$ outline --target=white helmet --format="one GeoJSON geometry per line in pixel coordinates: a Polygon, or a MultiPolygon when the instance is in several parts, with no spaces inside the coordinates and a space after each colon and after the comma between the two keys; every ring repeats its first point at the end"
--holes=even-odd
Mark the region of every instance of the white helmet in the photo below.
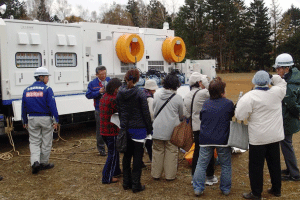
{"type": "Polygon", "coordinates": [[[285,53],[278,55],[275,61],[275,65],[273,66],[275,69],[279,67],[288,67],[294,65],[293,59],[291,55],[286,53],[285,53]]]}
{"type": "Polygon", "coordinates": [[[39,76],[50,76],[50,75],[48,71],[45,67],[39,67],[39,69],[38,67],[34,73],[34,77],[39,76]]]}

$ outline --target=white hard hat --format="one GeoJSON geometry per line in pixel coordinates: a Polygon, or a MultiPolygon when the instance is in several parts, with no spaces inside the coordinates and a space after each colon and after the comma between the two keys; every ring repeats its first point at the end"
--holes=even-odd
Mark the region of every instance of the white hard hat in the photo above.
{"type": "Polygon", "coordinates": [[[152,79],[150,79],[146,81],[145,84],[144,88],[150,90],[154,90],[158,89],[158,87],[156,81],[152,79]]]}
{"type": "Polygon", "coordinates": [[[39,76],[50,76],[50,75],[48,71],[45,67],[39,67],[39,69],[38,67],[34,73],[34,77],[39,76]]]}
{"type": "Polygon", "coordinates": [[[275,69],[279,67],[288,67],[294,65],[293,59],[291,55],[286,53],[285,53],[278,55],[275,61],[275,65],[273,66],[275,69]]]}

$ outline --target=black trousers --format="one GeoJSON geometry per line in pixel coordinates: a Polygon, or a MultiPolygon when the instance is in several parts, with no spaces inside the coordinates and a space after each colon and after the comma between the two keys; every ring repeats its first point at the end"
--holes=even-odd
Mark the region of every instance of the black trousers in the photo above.
{"type": "Polygon", "coordinates": [[[141,180],[142,166],[142,161],[144,150],[143,145],[145,144],[138,142],[136,142],[131,139],[129,135],[127,135],[127,150],[124,154],[123,159],[123,186],[126,187],[132,187],[132,189],[140,189],[141,187],[140,178],[141,180]],[[131,170],[131,160],[133,157],[133,165],[131,170]]]}
{"type": "MultiPolygon", "coordinates": [[[[200,147],[199,144],[199,131],[193,131],[194,136],[195,148],[192,161],[192,175],[193,177],[196,168],[199,156],[200,147]]],[[[206,176],[213,176],[214,174],[214,167],[215,163],[214,156],[213,156],[210,161],[206,171],[206,176]]]]}
{"type": "Polygon", "coordinates": [[[249,174],[250,182],[252,193],[256,196],[261,196],[261,195],[263,188],[263,174],[264,164],[265,158],[267,163],[271,179],[272,189],[274,192],[279,193],[281,192],[281,174],[280,157],[280,153],[279,142],[275,142],[277,143],[273,143],[264,145],[249,145],[249,174]]]}

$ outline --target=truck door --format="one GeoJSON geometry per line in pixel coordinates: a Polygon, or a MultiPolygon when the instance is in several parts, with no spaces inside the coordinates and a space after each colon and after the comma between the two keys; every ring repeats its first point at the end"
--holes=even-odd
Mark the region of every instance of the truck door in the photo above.
{"type": "Polygon", "coordinates": [[[82,92],[83,88],[83,78],[82,53],[81,30],[79,26],[66,25],[62,26],[54,25],[48,25],[48,47],[49,61],[48,65],[50,74],[52,75],[49,80],[49,83],[53,90],[55,95],[64,94],[77,94],[82,92]]]}
{"type": "Polygon", "coordinates": [[[23,20],[22,23],[10,22],[7,23],[7,53],[7,65],[9,69],[2,68],[2,70],[9,70],[8,76],[3,79],[9,80],[9,88],[10,99],[21,99],[22,94],[24,89],[28,86],[32,84],[35,80],[33,75],[37,67],[43,66],[47,68],[49,67],[46,65],[47,59],[47,36],[46,25],[44,25],[33,23],[26,23],[25,24],[23,20]]]}

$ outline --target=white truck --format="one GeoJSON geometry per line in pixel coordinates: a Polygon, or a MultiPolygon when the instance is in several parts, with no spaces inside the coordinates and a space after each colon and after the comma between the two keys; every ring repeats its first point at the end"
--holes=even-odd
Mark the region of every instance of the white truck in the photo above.
{"type": "MultiPolygon", "coordinates": [[[[0,57],[1,89],[0,120],[7,119],[14,121],[15,129],[21,125],[21,101],[23,90],[35,81],[33,75],[36,68],[43,66],[49,70],[50,76],[48,85],[52,88],[54,92],[61,124],[66,124],[94,120],[94,113],[93,101],[86,98],[85,93],[88,84],[95,76],[95,70],[97,66],[102,65],[106,66],[109,77],[116,77],[123,78],[128,69],[136,67],[142,71],[146,71],[152,69],[167,72],[175,68],[175,62],[180,62],[185,56],[185,45],[181,38],[174,36],[174,31],[165,29],[155,29],[84,22],[72,24],[65,24],[5,19],[0,19],[0,57]]],[[[4,127],[0,124],[0,135],[4,133],[4,127]]]]}

